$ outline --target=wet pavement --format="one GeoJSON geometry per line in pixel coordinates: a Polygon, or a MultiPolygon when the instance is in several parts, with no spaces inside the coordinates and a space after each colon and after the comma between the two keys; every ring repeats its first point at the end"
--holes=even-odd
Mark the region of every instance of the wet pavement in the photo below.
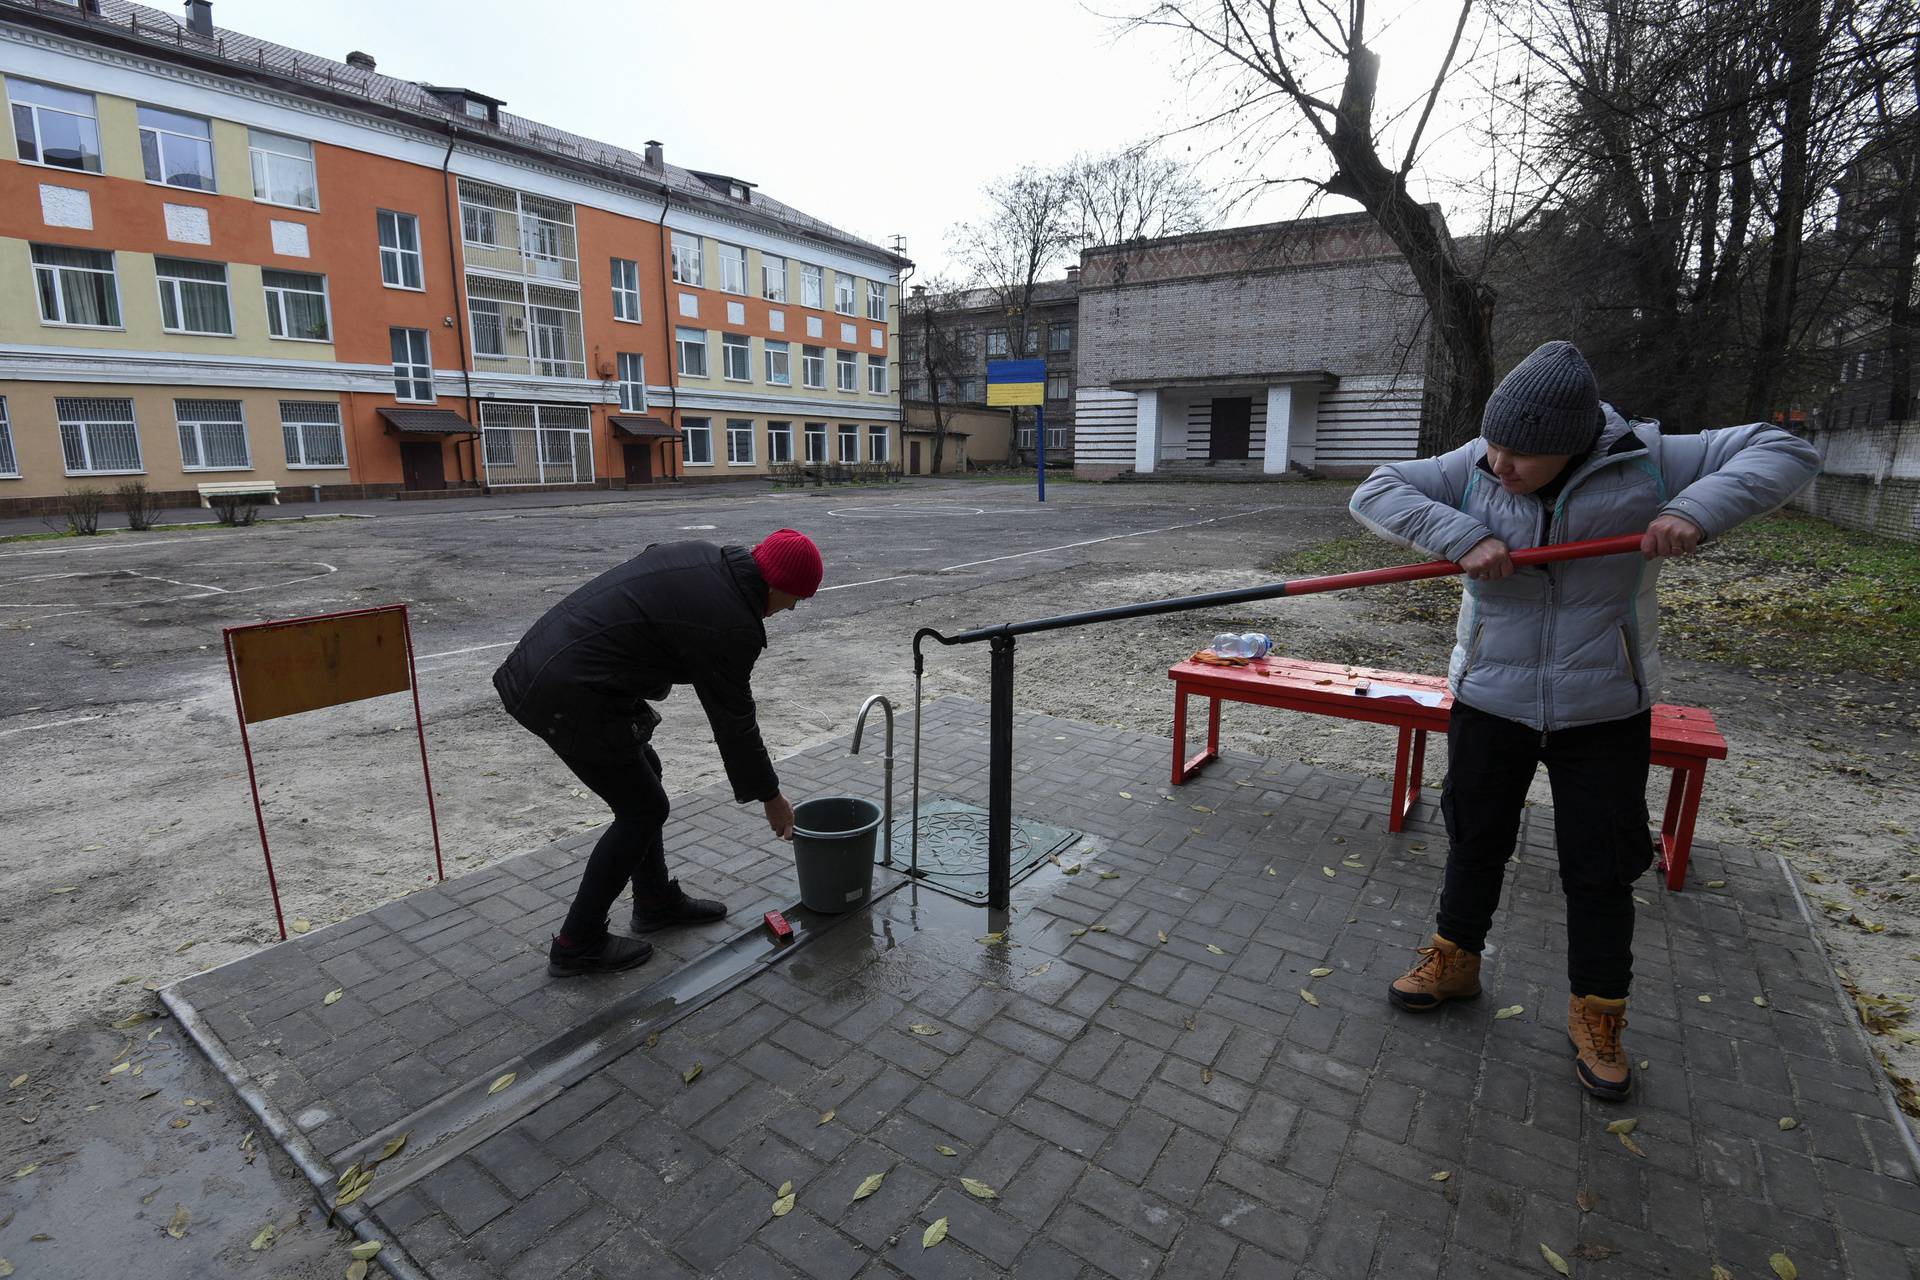
{"type": "MultiPolygon", "coordinates": [[[[702,1003],[671,994],[763,911],[797,899],[790,853],[719,789],[676,799],[668,853],[690,888],[730,900],[729,925],[655,936],[664,953],[628,975],[558,982],[546,978],[544,948],[574,886],[590,831],[176,984],[164,995],[300,1165],[333,1192],[349,1165],[373,1166],[372,1180],[340,1213],[400,1276],[797,1276],[1291,1277],[1498,1277],[1547,1274],[1549,1249],[1576,1275],[1764,1275],[1782,1253],[1806,1276],[1920,1276],[1920,1200],[1913,1149],[1779,862],[1698,843],[1688,891],[1671,895],[1644,878],[1628,1050],[1646,1063],[1633,1101],[1608,1107],[1577,1090],[1564,1034],[1563,923],[1547,810],[1530,810],[1483,974],[1487,998],[1422,1017],[1394,1012],[1381,996],[1430,926],[1445,843],[1430,805],[1389,835],[1384,783],[1231,754],[1184,788],[1168,789],[1168,741],[1036,715],[1016,718],[1015,813],[1088,834],[1016,890],[1010,921],[881,874],[882,897],[702,1003]]],[[[925,793],[985,804],[986,708],[948,698],[926,712],[925,793]]],[[[788,795],[880,795],[880,761],[831,743],[780,763],[788,795]]]]}

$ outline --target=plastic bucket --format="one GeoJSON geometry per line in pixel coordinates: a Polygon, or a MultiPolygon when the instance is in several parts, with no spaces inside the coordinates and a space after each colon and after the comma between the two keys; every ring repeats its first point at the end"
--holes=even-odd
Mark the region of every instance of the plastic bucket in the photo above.
{"type": "Polygon", "coordinates": [[[871,801],[850,797],[824,797],[805,801],[795,807],[793,843],[801,900],[808,909],[825,913],[843,913],[865,903],[871,895],[876,831],[883,819],[882,809],[871,801]]]}

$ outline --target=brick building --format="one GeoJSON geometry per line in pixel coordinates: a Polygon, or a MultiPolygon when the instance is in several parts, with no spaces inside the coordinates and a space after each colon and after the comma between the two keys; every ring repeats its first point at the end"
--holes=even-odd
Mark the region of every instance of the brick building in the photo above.
{"type": "MultiPolygon", "coordinates": [[[[939,323],[950,335],[960,366],[941,388],[942,404],[965,408],[985,407],[986,361],[1011,358],[1044,358],[1048,364],[1045,412],[1049,465],[1067,465],[1073,456],[1078,266],[1073,266],[1061,280],[1039,282],[1034,293],[1023,352],[1014,352],[1013,327],[999,293],[988,289],[967,290],[943,301],[939,323]]],[[[903,331],[903,388],[908,421],[925,422],[931,417],[919,336],[909,324],[903,331]]],[[[1035,447],[1033,414],[1022,413],[1022,429],[1013,443],[1017,451],[1030,454],[1035,447]]],[[[1005,454],[983,450],[970,455],[977,464],[1004,459],[1005,454]]],[[[929,301],[923,290],[916,289],[907,311],[929,301]]]]}
{"type": "Polygon", "coordinates": [[[1368,214],[1352,214],[1201,233],[1084,251],[1078,281],[1079,326],[1074,453],[1076,474],[1087,477],[1215,467],[1279,474],[1294,466],[1325,474],[1354,474],[1416,454],[1429,341],[1423,300],[1404,261],[1368,214]]]}
{"type": "Polygon", "coordinates": [[[898,464],[901,440],[893,338],[902,258],[783,204],[737,176],[670,165],[657,143],[635,152],[509,114],[494,95],[389,77],[363,52],[339,62],[216,27],[207,0],[171,13],[121,0],[0,0],[0,376],[0,514],[56,510],[69,489],[138,482],[173,501],[194,501],[207,486],[278,487],[285,499],[526,486],[612,486],[760,475],[789,460],[898,464]]]}

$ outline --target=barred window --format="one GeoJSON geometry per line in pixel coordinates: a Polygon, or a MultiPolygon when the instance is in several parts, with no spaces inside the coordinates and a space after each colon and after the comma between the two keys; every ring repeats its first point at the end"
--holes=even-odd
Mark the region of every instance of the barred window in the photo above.
{"type": "Polygon", "coordinates": [[[17,478],[20,474],[11,435],[6,398],[0,395],[0,476],[17,478]]]}
{"type": "Polygon", "coordinates": [[[236,400],[176,399],[174,403],[183,465],[186,470],[248,469],[252,465],[241,402],[236,400]]]}
{"type": "Polygon", "coordinates": [[[340,468],[347,464],[339,405],[335,402],[281,401],[279,407],[287,464],[291,467],[310,468],[323,467],[340,468]]]}
{"type": "Polygon", "coordinates": [[[56,397],[56,413],[68,475],[130,473],[144,470],[132,401],[124,398],[56,397]]]}

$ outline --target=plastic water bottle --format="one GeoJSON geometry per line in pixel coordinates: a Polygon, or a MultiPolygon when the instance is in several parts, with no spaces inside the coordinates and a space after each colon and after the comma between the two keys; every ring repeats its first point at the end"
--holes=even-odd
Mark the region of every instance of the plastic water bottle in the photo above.
{"type": "Polygon", "coordinates": [[[1239,637],[1242,656],[1255,659],[1266,657],[1272,651],[1272,642],[1265,633],[1245,633],[1239,637]]]}
{"type": "Polygon", "coordinates": [[[1236,658],[1249,656],[1242,650],[1242,636],[1231,633],[1220,633],[1214,637],[1210,649],[1216,656],[1224,658],[1236,658]]]}

